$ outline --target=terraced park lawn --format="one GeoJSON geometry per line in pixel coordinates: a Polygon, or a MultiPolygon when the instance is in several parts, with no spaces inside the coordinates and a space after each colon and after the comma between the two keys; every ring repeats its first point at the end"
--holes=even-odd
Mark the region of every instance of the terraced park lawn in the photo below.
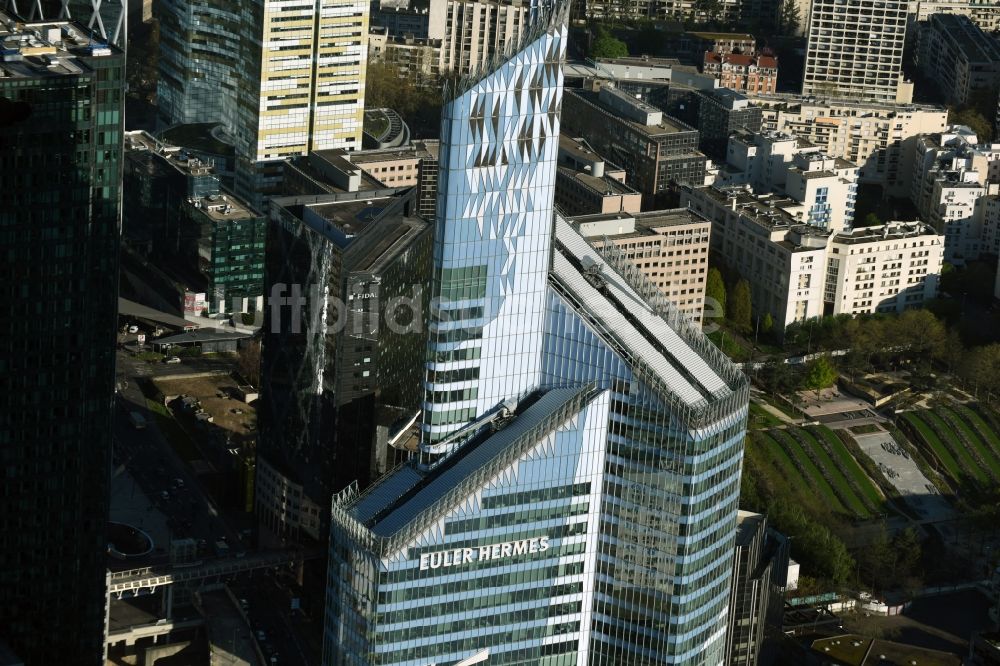
{"type": "Polygon", "coordinates": [[[942,407],[937,410],[950,424],[955,424],[959,428],[966,440],[972,444],[980,458],[986,463],[994,478],[1000,478],[1000,448],[994,447],[989,440],[989,435],[996,436],[976,413],[968,410],[972,417],[978,418],[986,430],[982,430],[967,414],[960,414],[955,408],[942,407]]]}
{"type": "Polygon", "coordinates": [[[782,489],[787,495],[824,513],[830,512],[854,518],[866,519],[885,510],[885,501],[880,492],[836,435],[827,428],[821,426],[807,428],[778,428],[755,431],[748,440],[748,453],[772,486],[782,489]]]}
{"type": "Polygon", "coordinates": [[[901,417],[918,435],[918,443],[932,451],[941,463],[946,473],[959,485],[972,484],[975,490],[991,490],[1000,479],[1000,442],[995,419],[989,414],[984,414],[980,408],[956,403],[948,406],[943,406],[906,413],[901,417]]]}
{"type": "Polygon", "coordinates": [[[963,474],[954,458],[934,431],[914,412],[906,412],[902,417],[919,435],[926,447],[930,448],[935,457],[944,468],[945,473],[957,483],[962,482],[963,474]]]}
{"type": "Polygon", "coordinates": [[[879,509],[884,509],[884,498],[874,482],[870,479],[838,436],[830,428],[813,426],[809,428],[810,433],[819,440],[821,438],[836,457],[839,469],[852,478],[857,487],[868,501],[869,506],[879,509]]]}

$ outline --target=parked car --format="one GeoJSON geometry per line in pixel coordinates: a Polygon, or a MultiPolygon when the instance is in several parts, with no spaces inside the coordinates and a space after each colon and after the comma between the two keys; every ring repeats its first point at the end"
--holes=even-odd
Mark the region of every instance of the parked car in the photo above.
{"type": "Polygon", "coordinates": [[[165,358],[163,362],[167,364],[178,364],[182,362],[180,358],[176,356],[165,358]]]}
{"type": "Polygon", "coordinates": [[[128,329],[128,333],[135,334],[139,332],[139,327],[135,325],[131,325],[128,329]]]}

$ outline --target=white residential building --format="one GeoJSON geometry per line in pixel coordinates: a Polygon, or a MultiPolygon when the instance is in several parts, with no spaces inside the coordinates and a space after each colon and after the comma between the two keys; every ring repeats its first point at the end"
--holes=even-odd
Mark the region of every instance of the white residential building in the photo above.
{"type": "Polygon", "coordinates": [[[721,190],[714,187],[684,188],[680,203],[712,221],[710,246],[726,263],[749,281],[753,306],[757,314],[770,313],[779,331],[791,323],[824,315],[823,305],[826,251],[831,232],[801,223],[788,209],[796,210],[801,206],[796,202],[770,194],[756,196],[744,189],[721,190]]]}
{"type": "Polygon", "coordinates": [[[838,234],[833,237],[827,257],[825,301],[832,304],[833,314],[890,313],[921,306],[925,301],[936,298],[943,258],[944,244],[942,237],[929,226],[919,222],[892,222],[880,227],[859,228],[849,233],[838,234]]]}
{"type": "Polygon", "coordinates": [[[727,163],[720,167],[714,184],[720,187],[748,184],[757,194],[776,193],[789,197],[801,206],[798,210],[787,209],[799,220],[835,233],[852,228],[858,177],[858,167],[845,160],[827,155],[819,147],[785,133],[776,132],[750,133],[743,132],[730,137],[727,149],[727,163]]]}
{"type": "Polygon", "coordinates": [[[429,7],[428,40],[440,43],[438,68],[441,73],[465,74],[482,70],[487,67],[494,55],[501,55],[517,44],[531,23],[532,1],[526,0],[431,0],[429,7]]]}
{"type": "Polygon", "coordinates": [[[947,110],[940,106],[811,98],[779,94],[763,96],[751,96],[751,101],[763,107],[762,131],[779,131],[789,133],[818,146],[826,154],[844,159],[859,166],[859,182],[883,185],[891,195],[904,196],[909,192],[911,166],[905,160],[904,144],[918,135],[944,131],[947,126],[947,110]]]}
{"type": "Polygon", "coordinates": [[[926,224],[893,222],[879,228],[866,228],[836,233],[804,223],[799,219],[801,209],[798,203],[772,194],[755,195],[745,188],[684,187],[680,202],[712,221],[711,248],[750,283],[753,308],[757,315],[770,314],[779,330],[793,323],[823,315],[890,312],[918,306],[936,295],[942,262],[944,238],[926,224]]]}
{"type": "Polygon", "coordinates": [[[997,248],[987,196],[1000,192],[1000,144],[978,144],[976,135],[967,127],[955,126],[942,133],[919,137],[913,146],[913,169],[909,196],[916,206],[921,219],[945,235],[945,259],[950,263],[961,265],[982,255],[995,253],[997,248]]]}
{"type": "Polygon", "coordinates": [[[994,0],[914,0],[910,6],[911,20],[927,21],[932,14],[949,14],[967,16],[982,29],[988,33],[1000,29],[1000,5],[994,0]]]}
{"type": "Polygon", "coordinates": [[[903,49],[906,36],[908,0],[813,0],[809,20],[808,41],[802,91],[804,95],[818,95],[862,100],[869,99],[887,102],[908,102],[912,100],[912,85],[902,80],[903,49]]]}

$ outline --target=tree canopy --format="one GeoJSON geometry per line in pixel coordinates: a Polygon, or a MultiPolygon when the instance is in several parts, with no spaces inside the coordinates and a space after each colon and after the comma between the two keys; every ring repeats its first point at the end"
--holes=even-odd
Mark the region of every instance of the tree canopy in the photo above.
{"type": "Polygon", "coordinates": [[[753,330],[752,321],[752,309],[750,289],[749,283],[744,279],[740,279],[736,284],[728,301],[727,314],[729,319],[738,332],[744,333],[748,333],[753,330]]]}
{"type": "Polygon", "coordinates": [[[599,26],[597,30],[596,35],[591,47],[591,58],[620,58],[629,56],[628,48],[625,43],[615,37],[602,26],[599,26]]]}

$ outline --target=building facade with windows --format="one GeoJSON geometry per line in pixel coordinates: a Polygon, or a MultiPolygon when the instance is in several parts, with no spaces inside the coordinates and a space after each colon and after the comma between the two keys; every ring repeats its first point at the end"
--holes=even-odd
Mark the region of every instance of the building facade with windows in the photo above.
{"type": "Polygon", "coordinates": [[[824,315],[896,312],[919,306],[936,297],[944,249],[944,237],[926,224],[893,222],[880,227],[835,230],[812,223],[800,203],[774,194],[754,195],[743,188],[685,188],[681,202],[712,221],[711,249],[749,281],[753,307],[758,316],[770,313],[779,332],[792,323],[824,315]]]}
{"type": "Polygon", "coordinates": [[[802,95],[888,102],[911,102],[913,85],[904,81],[902,75],[903,52],[907,30],[908,1],[904,0],[886,0],[882,2],[869,2],[865,0],[814,0],[809,15],[808,41],[802,95]]]}
{"type": "Polygon", "coordinates": [[[241,6],[243,32],[235,136],[237,152],[236,193],[257,209],[263,199],[276,193],[281,180],[280,160],[317,150],[340,148],[359,151],[362,147],[365,77],[367,57],[369,2],[359,0],[345,3],[329,0],[297,5],[274,0],[250,0],[241,6]]]}
{"type": "Polygon", "coordinates": [[[646,279],[657,287],[677,308],[680,312],[697,324],[701,324],[704,311],[711,222],[686,208],[628,214],[619,213],[572,216],[567,220],[597,247],[609,242],[624,253],[624,257],[633,263],[646,279]]]}
{"type": "Polygon", "coordinates": [[[615,88],[603,85],[598,93],[582,90],[567,90],[565,97],[565,112],[563,116],[568,130],[576,136],[582,136],[600,153],[623,167],[627,174],[627,183],[642,193],[645,201],[652,201],[659,195],[666,193],[679,183],[698,185],[704,183],[707,158],[699,149],[699,131],[686,124],[665,114],[659,109],[615,88]]]}
{"type": "Polygon", "coordinates": [[[947,126],[947,109],[939,106],[882,102],[870,102],[825,98],[814,99],[802,96],[780,95],[751,96],[751,100],[763,109],[762,131],[777,131],[793,135],[819,147],[826,154],[853,163],[859,167],[858,182],[883,185],[893,196],[906,196],[910,186],[912,163],[908,161],[907,143],[913,143],[919,135],[944,131],[947,126]]]}
{"type": "Polygon", "coordinates": [[[444,109],[433,296],[425,382],[423,435],[418,455],[361,494],[351,487],[333,499],[323,662],[329,666],[449,663],[487,659],[490,664],[718,664],[723,660],[748,392],[747,380],[612,245],[597,250],[553,210],[567,16],[565,6],[540,22],[518,50],[488,73],[455,89],[444,109]]]}
{"type": "Polygon", "coordinates": [[[936,83],[950,105],[960,106],[966,104],[975,93],[996,94],[996,89],[1000,82],[1000,42],[977,25],[968,16],[945,14],[933,14],[919,27],[916,53],[918,66],[924,76],[936,83]]]}
{"type": "Polygon", "coordinates": [[[234,0],[215,0],[210,3],[194,3],[183,0],[161,0],[157,6],[160,30],[157,90],[157,109],[158,123],[165,126],[194,123],[222,123],[231,134],[235,132],[237,120],[237,95],[241,73],[241,48],[244,27],[240,1],[234,0]]]}
{"type": "Polygon", "coordinates": [[[121,49],[94,42],[85,27],[68,21],[23,21],[0,11],[0,100],[4,101],[0,129],[0,236],[3,319],[0,328],[0,450],[4,477],[0,487],[0,628],[4,641],[27,663],[103,664],[107,598],[105,572],[114,426],[118,269],[120,243],[124,75],[125,57],[121,49]]]}

